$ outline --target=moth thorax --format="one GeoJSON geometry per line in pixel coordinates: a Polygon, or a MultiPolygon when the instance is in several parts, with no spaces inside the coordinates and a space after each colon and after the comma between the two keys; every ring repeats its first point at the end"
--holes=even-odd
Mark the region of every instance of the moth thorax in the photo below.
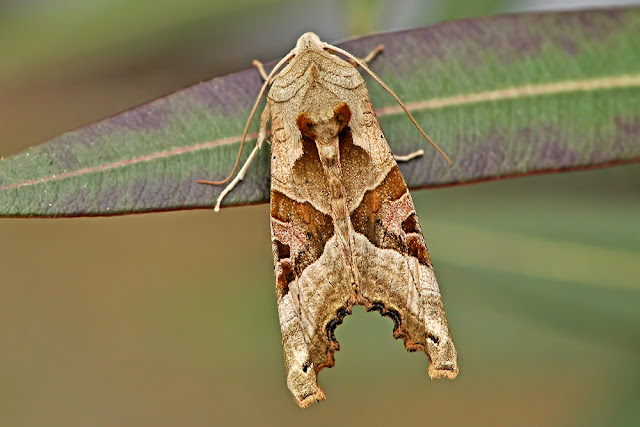
{"type": "Polygon", "coordinates": [[[319,155],[327,161],[332,163],[336,161],[337,156],[338,152],[335,144],[320,144],[318,148],[319,152],[319,155]]]}

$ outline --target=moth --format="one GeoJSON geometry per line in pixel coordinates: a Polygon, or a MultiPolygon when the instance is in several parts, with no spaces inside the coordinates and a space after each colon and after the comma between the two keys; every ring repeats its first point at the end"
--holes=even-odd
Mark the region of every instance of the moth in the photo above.
{"type": "MultiPolygon", "coordinates": [[[[428,138],[399,99],[365,64],[382,48],[362,60],[337,47],[323,42],[310,31],[299,38],[295,48],[267,75],[261,63],[254,61],[265,82],[253,108],[243,135],[244,143],[250,122],[267,87],[271,85],[262,117],[256,146],[236,177],[220,194],[216,206],[217,211],[223,198],[244,176],[251,162],[267,138],[267,123],[271,122],[271,181],[270,198],[271,234],[276,282],[276,293],[288,386],[300,408],[326,398],[316,379],[320,369],[334,366],[334,352],[340,349],[334,331],[355,305],[363,305],[367,311],[377,311],[394,321],[393,337],[403,340],[408,351],[425,351],[430,361],[428,372],[431,378],[453,378],[458,374],[457,354],[451,337],[436,278],[411,197],[373,109],[364,80],[355,66],[361,66],[396,99],[422,134],[428,138]],[[336,52],[350,60],[341,59],[336,52]]],[[[238,166],[240,154],[233,171],[224,182],[198,181],[203,183],[220,184],[229,180],[238,166]]]]}

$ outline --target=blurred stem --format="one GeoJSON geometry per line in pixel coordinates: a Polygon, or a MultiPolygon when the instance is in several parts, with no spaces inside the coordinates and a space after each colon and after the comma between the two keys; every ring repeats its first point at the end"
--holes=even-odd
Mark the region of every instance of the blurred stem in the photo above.
{"type": "Polygon", "coordinates": [[[349,36],[364,35],[375,31],[380,18],[381,5],[383,0],[354,0],[345,3],[343,2],[336,2],[339,8],[340,7],[346,6],[346,25],[349,36]]]}
{"type": "Polygon", "coordinates": [[[439,20],[452,20],[473,17],[490,15],[499,11],[505,9],[506,4],[514,2],[507,0],[450,0],[443,3],[440,10],[439,20]]]}

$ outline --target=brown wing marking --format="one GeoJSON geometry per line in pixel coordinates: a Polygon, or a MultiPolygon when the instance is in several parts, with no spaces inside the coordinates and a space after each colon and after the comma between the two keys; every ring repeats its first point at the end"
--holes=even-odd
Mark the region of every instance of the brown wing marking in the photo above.
{"type": "Polygon", "coordinates": [[[394,337],[403,339],[409,351],[424,350],[432,361],[428,373],[433,377],[454,377],[457,373],[457,355],[451,339],[435,275],[409,192],[398,168],[394,166],[378,187],[366,192],[360,204],[351,214],[350,219],[355,232],[354,237],[358,263],[358,270],[361,276],[360,302],[369,311],[379,311],[382,315],[391,317],[394,322],[394,337]]]}
{"type": "Polygon", "coordinates": [[[347,128],[340,134],[340,154],[342,174],[342,181],[344,186],[347,205],[351,212],[356,204],[360,203],[364,189],[373,188],[376,184],[376,177],[377,169],[373,162],[369,153],[361,147],[354,144],[353,139],[353,135],[351,129],[347,128]]]}
{"type": "Polygon", "coordinates": [[[351,214],[351,220],[355,231],[364,235],[375,246],[382,249],[395,249],[404,254],[414,257],[423,265],[430,266],[431,262],[417,217],[408,194],[408,190],[398,167],[394,166],[379,186],[365,193],[361,203],[351,214]],[[392,205],[401,206],[402,210],[386,209],[381,209],[392,205]],[[405,196],[406,200],[398,201],[405,196]]]}
{"type": "Polygon", "coordinates": [[[280,222],[285,228],[276,226],[275,230],[283,230],[273,237],[273,246],[274,262],[276,266],[277,296],[279,297],[288,292],[288,286],[290,282],[301,275],[302,271],[321,256],[326,243],[333,235],[334,231],[331,217],[318,211],[308,202],[299,202],[291,199],[278,191],[271,191],[271,218],[280,222]],[[277,265],[281,266],[280,272],[277,265]]]}
{"type": "Polygon", "coordinates": [[[313,344],[311,351],[316,356],[312,358],[319,370],[325,366],[334,366],[333,352],[340,349],[334,334],[335,329],[342,321],[345,316],[351,313],[353,294],[349,286],[350,282],[342,280],[339,272],[343,270],[340,259],[333,259],[328,253],[323,257],[327,244],[335,233],[331,217],[318,211],[307,202],[297,202],[277,192],[272,192],[271,211],[273,235],[273,246],[276,280],[276,293],[279,300],[289,292],[291,283],[295,281],[298,289],[298,294],[311,303],[305,306],[320,309],[307,313],[306,323],[315,325],[314,330],[308,332],[308,338],[313,344]],[[304,271],[313,264],[313,273],[304,271]]]}
{"type": "MultiPolygon", "coordinates": [[[[330,215],[323,213],[303,198],[295,199],[271,187],[271,225],[278,305],[282,334],[288,385],[299,405],[303,406],[325,398],[317,384],[317,371],[334,365],[334,352],[340,348],[333,332],[345,316],[351,313],[351,309],[356,300],[349,276],[345,266],[343,253],[335,235],[333,221],[330,215]]],[[[294,171],[300,162],[314,162],[314,148],[305,146],[304,155],[297,160],[294,171]]],[[[298,179],[300,193],[304,194],[306,182],[298,179]]],[[[304,165],[300,165],[300,171],[304,170],[304,165]]],[[[309,185],[318,183],[313,181],[309,185]]]]}

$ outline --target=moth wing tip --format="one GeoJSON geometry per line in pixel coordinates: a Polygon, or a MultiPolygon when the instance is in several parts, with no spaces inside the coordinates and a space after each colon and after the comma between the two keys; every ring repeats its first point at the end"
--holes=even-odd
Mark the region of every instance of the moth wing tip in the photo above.
{"type": "Polygon", "coordinates": [[[459,370],[457,366],[452,363],[448,363],[444,366],[440,366],[436,367],[433,363],[428,366],[428,373],[431,379],[435,380],[440,378],[453,379],[458,375],[459,370]]]}
{"type": "Polygon", "coordinates": [[[320,402],[326,399],[324,392],[318,387],[316,392],[303,398],[299,400],[296,397],[296,401],[300,408],[306,408],[316,402],[320,402]]]}

